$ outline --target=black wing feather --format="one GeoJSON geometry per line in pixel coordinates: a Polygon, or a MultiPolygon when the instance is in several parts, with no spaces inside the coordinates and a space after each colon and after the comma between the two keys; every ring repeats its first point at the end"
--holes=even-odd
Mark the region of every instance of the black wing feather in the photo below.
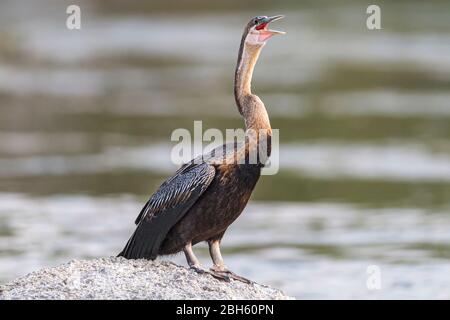
{"type": "Polygon", "coordinates": [[[160,247],[170,229],[180,220],[204,192],[208,187],[215,175],[215,168],[207,163],[196,164],[194,163],[189,163],[180,168],[175,175],[165,181],[149,200],[141,211],[136,220],[137,228],[124,249],[119,255],[129,259],[152,259],[156,258],[160,247]]]}

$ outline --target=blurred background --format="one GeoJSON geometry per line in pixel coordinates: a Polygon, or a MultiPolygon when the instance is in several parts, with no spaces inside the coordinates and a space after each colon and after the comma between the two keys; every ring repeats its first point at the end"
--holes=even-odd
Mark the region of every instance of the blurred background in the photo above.
{"type": "MultiPolygon", "coordinates": [[[[231,226],[222,243],[227,265],[236,273],[278,288],[298,298],[450,298],[450,140],[450,2],[445,0],[421,1],[375,1],[382,9],[382,30],[370,31],[366,29],[366,9],[373,1],[242,1],[238,0],[218,1],[112,1],[0,0],[0,284],[39,268],[77,259],[116,255],[123,247],[134,229],[133,221],[150,194],[177,168],[170,163],[171,133],[175,128],[193,129],[193,120],[203,120],[203,128],[241,128],[243,124],[234,104],[232,84],[240,37],[244,26],[252,16],[286,14],[273,28],[288,31],[286,36],[272,38],[263,50],[254,75],[253,89],[267,105],[273,127],[280,129],[281,169],[277,175],[262,177],[244,214],[231,226]],[[72,3],[81,6],[82,30],[73,31],[66,29],[66,7],[72,3]],[[380,267],[382,290],[369,290],[366,285],[369,265],[380,267]]],[[[197,249],[205,266],[210,264],[205,245],[197,249]]],[[[184,264],[182,255],[170,258],[184,264]]]]}

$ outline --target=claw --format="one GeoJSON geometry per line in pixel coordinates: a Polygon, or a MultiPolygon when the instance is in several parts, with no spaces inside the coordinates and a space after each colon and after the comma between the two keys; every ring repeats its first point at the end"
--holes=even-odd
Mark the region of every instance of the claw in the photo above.
{"type": "Polygon", "coordinates": [[[217,279],[220,280],[227,282],[229,282],[231,281],[230,277],[226,274],[222,274],[214,271],[212,270],[209,271],[204,269],[199,266],[191,266],[190,269],[191,269],[197,273],[200,274],[208,274],[217,279]]]}
{"type": "Polygon", "coordinates": [[[231,279],[229,275],[218,272],[217,272],[210,270],[209,273],[211,275],[215,278],[226,282],[231,282],[231,279]]]}
{"type": "Polygon", "coordinates": [[[192,265],[194,266],[190,266],[190,269],[194,271],[199,274],[203,274],[208,272],[207,271],[201,267],[200,266],[192,265]]]}
{"type": "Polygon", "coordinates": [[[253,284],[253,281],[238,275],[227,269],[221,269],[213,267],[210,270],[210,272],[220,275],[228,277],[228,278],[248,284],[253,284]]]}

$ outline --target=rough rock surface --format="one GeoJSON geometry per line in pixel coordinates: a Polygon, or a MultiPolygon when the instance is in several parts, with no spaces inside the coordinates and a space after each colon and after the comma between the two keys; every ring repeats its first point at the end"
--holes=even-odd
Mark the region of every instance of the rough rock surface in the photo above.
{"type": "Polygon", "coordinates": [[[0,299],[291,299],[279,290],[257,284],[248,285],[237,281],[226,282],[220,281],[207,274],[198,274],[191,270],[167,261],[127,260],[123,258],[112,257],[92,260],[75,260],[57,267],[42,269],[15,280],[8,284],[0,286],[0,299]]]}

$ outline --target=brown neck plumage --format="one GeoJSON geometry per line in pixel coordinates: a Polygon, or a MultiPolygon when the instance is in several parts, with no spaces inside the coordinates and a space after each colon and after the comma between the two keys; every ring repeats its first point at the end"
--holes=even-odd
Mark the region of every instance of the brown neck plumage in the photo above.
{"type": "Polygon", "coordinates": [[[234,91],[236,103],[239,111],[244,118],[246,127],[247,130],[252,129],[258,131],[261,129],[267,130],[270,135],[271,129],[269,118],[265,106],[258,96],[251,93],[251,82],[254,68],[259,56],[262,46],[260,45],[250,45],[245,43],[245,36],[244,36],[241,43],[235,74],[234,91]]]}

